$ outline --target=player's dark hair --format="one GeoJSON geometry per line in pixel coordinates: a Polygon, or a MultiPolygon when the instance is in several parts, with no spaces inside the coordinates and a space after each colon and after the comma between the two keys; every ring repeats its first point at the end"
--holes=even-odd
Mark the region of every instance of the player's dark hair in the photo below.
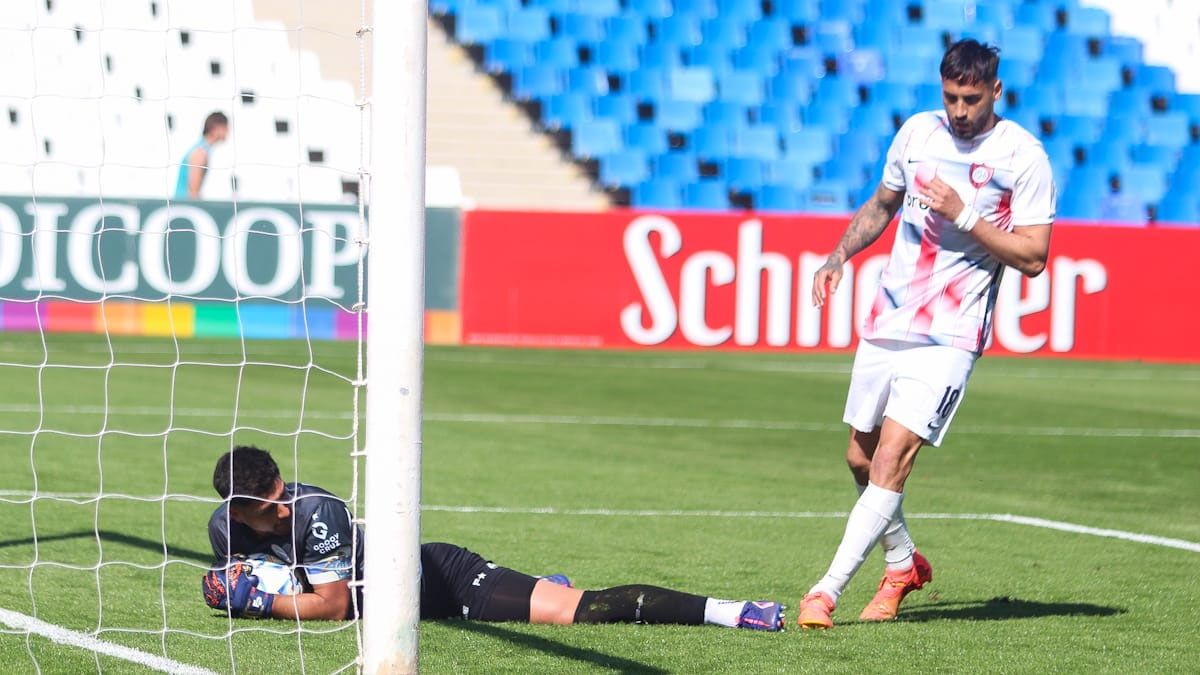
{"type": "Polygon", "coordinates": [[[279,468],[269,452],[253,446],[237,446],[232,450],[225,453],[218,459],[213,476],[213,486],[217,493],[233,505],[242,506],[259,502],[252,497],[268,497],[280,476],[279,468]]]}
{"type": "Polygon", "coordinates": [[[219,126],[228,126],[228,117],[223,113],[219,111],[208,114],[205,120],[202,134],[206,135],[219,126]]]}
{"type": "Polygon", "coordinates": [[[999,48],[970,38],[953,43],[945,53],[940,66],[941,79],[953,81],[961,85],[966,85],[982,83],[989,84],[996,80],[999,62],[999,48]]]}

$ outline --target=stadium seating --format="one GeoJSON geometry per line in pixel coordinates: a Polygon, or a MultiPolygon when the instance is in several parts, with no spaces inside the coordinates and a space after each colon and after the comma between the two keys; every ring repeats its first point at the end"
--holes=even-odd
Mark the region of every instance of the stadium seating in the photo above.
{"type": "Polygon", "coordinates": [[[564,149],[579,159],[592,159],[599,183],[636,207],[730,208],[732,204],[775,210],[848,211],[877,178],[882,154],[898,124],[915,111],[941,107],[937,63],[948,41],[971,35],[998,44],[1003,50],[1001,76],[1008,91],[1001,110],[1042,138],[1060,181],[1061,217],[1145,222],[1151,215],[1185,221],[1200,208],[1200,197],[1179,194],[1199,173],[1200,95],[1177,93],[1171,69],[1145,63],[1140,40],[1113,35],[1109,12],[1071,0],[849,0],[837,3],[814,0],[457,0],[430,4],[463,44],[478,45],[483,68],[508,74],[514,99],[534,102],[539,123],[564,139],[564,149]]]}
{"type": "MultiPolygon", "coordinates": [[[[359,114],[351,84],[323,79],[315,54],[291,49],[283,24],[255,20],[249,2],[202,3],[188,2],[148,3],[35,2],[3,4],[29,6],[29,16],[0,12],[0,53],[6,65],[0,72],[0,144],[4,149],[0,178],[0,191],[11,194],[86,195],[163,199],[173,192],[179,160],[199,136],[206,114],[221,109],[232,121],[230,140],[214,149],[203,195],[210,198],[281,201],[343,202],[343,179],[355,179],[359,162],[359,114]]],[[[464,36],[497,44],[488,55],[495,72],[508,72],[509,64],[531,58],[527,47],[507,36],[506,8],[473,6],[463,22],[464,36]]]]}

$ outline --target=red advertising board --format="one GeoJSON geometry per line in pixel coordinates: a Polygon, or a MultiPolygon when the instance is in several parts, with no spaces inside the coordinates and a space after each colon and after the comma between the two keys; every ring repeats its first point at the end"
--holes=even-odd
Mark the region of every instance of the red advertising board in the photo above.
{"type": "MultiPolygon", "coordinates": [[[[819,311],[810,304],[812,276],[843,232],[847,218],[617,211],[591,214],[475,211],[466,215],[462,296],[462,337],[464,344],[586,347],[803,351],[850,349],[871,305],[895,228],[849,262],[841,288],[828,307],[819,311]]],[[[1055,229],[1046,272],[1030,280],[1011,270],[1005,274],[997,306],[990,352],[1088,358],[1200,361],[1200,344],[1194,335],[1200,304],[1200,229],[1128,228],[1059,224],[1055,229]]]]}

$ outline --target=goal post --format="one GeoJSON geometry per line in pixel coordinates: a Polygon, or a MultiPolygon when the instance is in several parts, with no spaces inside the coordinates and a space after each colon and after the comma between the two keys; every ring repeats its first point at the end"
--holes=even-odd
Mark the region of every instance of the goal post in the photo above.
{"type": "Polygon", "coordinates": [[[369,543],[365,553],[363,644],[363,673],[415,673],[418,665],[419,574],[419,544],[423,346],[425,130],[427,12],[425,0],[375,0],[370,38],[373,63],[370,94],[370,162],[368,188],[367,338],[364,521],[369,543]]]}

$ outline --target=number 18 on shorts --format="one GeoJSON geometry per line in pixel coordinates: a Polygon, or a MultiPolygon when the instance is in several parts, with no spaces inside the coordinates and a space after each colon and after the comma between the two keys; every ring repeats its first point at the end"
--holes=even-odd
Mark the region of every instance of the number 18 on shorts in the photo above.
{"type": "Polygon", "coordinates": [[[972,352],[953,347],[894,341],[869,341],[864,339],[860,343],[855,358],[843,421],[862,432],[869,432],[877,428],[887,416],[934,446],[938,446],[951,423],[961,401],[977,355],[972,352]]]}

